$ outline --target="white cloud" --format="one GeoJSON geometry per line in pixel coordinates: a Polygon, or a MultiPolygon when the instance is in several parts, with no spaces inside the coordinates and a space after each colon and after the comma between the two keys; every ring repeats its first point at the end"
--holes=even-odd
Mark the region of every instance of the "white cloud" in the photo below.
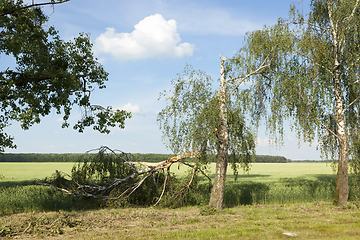
{"type": "Polygon", "coordinates": [[[177,26],[176,21],[172,19],[167,21],[159,13],[145,18],[135,25],[135,30],[130,33],[116,33],[115,28],[106,28],[106,32],[101,34],[95,41],[94,49],[97,54],[106,53],[121,61],[143,59],[157,57],[175,57],[173,58],[188,56],[192,56],[195,46],[187,42],[181,43],[181,39],[179,34],[177,31],[177,26]]]}
{"type": "Polygon", "coordinates": [[[134,114],[144,114],[144,113],[140,108],[138,105],[133,105],[132,103],[128,103],[126,104],[119,109],[124,110],[125,110],[134,114]]]}

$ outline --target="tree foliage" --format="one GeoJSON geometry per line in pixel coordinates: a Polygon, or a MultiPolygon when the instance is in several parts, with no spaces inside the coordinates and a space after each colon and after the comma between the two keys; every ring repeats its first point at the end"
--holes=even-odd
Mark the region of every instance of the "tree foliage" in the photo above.
{"type": "Polygon", "coordinates": [[[297,132],[298,138],[312,143],[317,137],[323,157],[331,159],[338,163],[338,170],[337,187],[334,199],[334,204],[345,205],[348,197],[348,160],[349,154],[356,154],[354,144],[359,136],[358,132],[360,87],[359,76],[360,59],[359,32],[360,25],[359,4],[358,0],[339,1],[335,0],[312,0],[309,16],[304,16],[293,6],[289,13],[289,20],[279,19],[276,25],[249,33],[246,38],[246,45],[238,55],[246,56],[248,62],[247,66],[250,70],[255,68],[259,62],[269,62],[269,67],[263,69],[261,73],[253,77],[254,84],[253,86],[255,103],[254,116],[258,117],[265,116],[268,128],[273,138],[281,141],[284,134],[283,124],[286,119],[292,121],[292,128],[297,132]],[[270,52],[270,58],[267,57],[270,52]]]}
{"type": "MultiPolygon", "coordinates": [[[[184,152],[193,152],[200,151],[202,154],[202,163],[206,163],[210,160],[208,156],[217,152],[218,142],[217,132],[219,127],[219,103],[217,91],[214,88],[214,83],[210,76],[203,72],[193,70],[191,66],[186,66],[182,74],[179,74],[178,77],[172,80],[173,90],[161,92],[160,96],[165,97],[168,104],[158,115],[158,121],[163,134],[163,139],[166,146],[176,154],[184,152]]],[[[244,113],[246,110],[243,100],[246,93],[242,92],[233,97],[233,101],[229,100],[227,105],[229,117],[228,126],[229,132],[230,152],[235,155],[231,159],[233,164],[233,168],[238,169],[236,164],[241,163],[244,169],[249,169],[249,165],[252,161],[253,154],[255,143],[253,133],[249,127],[245,126],[245,120],[244,113]]]]}
{"type": "Polygon", "coordinates": [[[45,23],[49,20],[40,7],[46,4],[58,4],[68,1],[60,0],[52,0],[47,3],[26,5],[21,1],[0,0],[0,54],[11,56],[16,60],[16,66],[13,70],[10,66],[4,66],[0,73],[0,109],[1,113],[0,120],[0,151],[4,151],[5,147],[15,148],[13,137],[3,131],[13,121],[20,121],[22,129],[27,129],[36,123],[40,123],[41,118],[49,114],[53,110],[63,115],[63,127],[69,127],[68,121],[72,108],[76,105],[83,109],[83,116],[74,127],[81,133],[85,127],[93,125],[95,130],[105,133],[109,133],[109,127],[119,126],[124,129],[124,121],[131,116],[128,112],[118,110],[114,111],[111,107],[103,107],[89,104],[90,95],[95,88],[104,89],[108,74],[93,55],[91,42],[87,34],[82,33],[72,41],[62,41],[57,30],[52,26],[46,27],[45,23]]]}

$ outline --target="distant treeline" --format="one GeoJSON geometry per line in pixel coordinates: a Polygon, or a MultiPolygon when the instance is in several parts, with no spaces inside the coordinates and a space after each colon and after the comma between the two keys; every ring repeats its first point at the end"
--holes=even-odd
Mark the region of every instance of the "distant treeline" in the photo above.
{"type": "MultiPolygon", "coordinates": [[[[0,154],[0,162],[77,162],[83,154],[79,153],[53,154],[39,154],[35,153],[29,154],[16,154],[8,153],[6,154],[0,154]]],[[[132,161],[151,162],[159,162],[167,159],[175,155],[169,154],[155,154],[151,153],[145,154],[140,153],[131,154],[132,161]]],[[[282,156],[257,155],[254,162],[257,163],[285,163],[291,161],[282,156]]],[[[209,162],[215,162],[215,155],[209,155],[209,162]]]]}
{"type": "Polygon", "coordinates": [[[82,154],[73,153],[61,154],[39,154],[35,153],[25,154],[17,154],[7,153],[5,154],[0,154],[0,162],[77,162],[81,155],[84,155],[82,154]]]}

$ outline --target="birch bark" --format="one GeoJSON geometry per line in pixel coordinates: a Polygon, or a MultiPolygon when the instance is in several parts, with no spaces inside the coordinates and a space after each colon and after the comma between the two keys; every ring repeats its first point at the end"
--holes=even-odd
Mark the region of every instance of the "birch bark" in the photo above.
{"type": "Polygon", "coordinates": [[[216,170],[213,188],[211,193],[209,206],[218,210],[221,210],[223,207],[223,200],[224,196],[226,175],[228,162],[228,154],[229,144],[227,124],[227,117],[226,94],[226,86],[224,70],[224,65],[226,58],[224,57],[221,62],[221,71],[220,69],[221,77],[221,88],[218,93],[219,97],[219,114],[220,120],[218,130],[217,128],[218,142],[216,160],[216,170]]]}
{"type": "Polygon", "coordinates": [[[339,144],[338,169],[337,173],[336,188],[333,203],[339,206],[343,206],[347,204],[349,194],[348,179],[348,165],[349,149],[347,136],[345,124],[345,115],[344,102],[342,94],[341,83],[341,74],[340,69],[341,65],[340,58],[343,53],[344,45],[344,38],[339,31],[338,24],[333,18],[334,14],[333,15],[334,6],[329,3],[328,6],[329,14],[329,18],[331,26],[331,33],[333,42],[334,64],[334,88],[336,116],[336,125],[337,129],[336,134],[339,144]]]}

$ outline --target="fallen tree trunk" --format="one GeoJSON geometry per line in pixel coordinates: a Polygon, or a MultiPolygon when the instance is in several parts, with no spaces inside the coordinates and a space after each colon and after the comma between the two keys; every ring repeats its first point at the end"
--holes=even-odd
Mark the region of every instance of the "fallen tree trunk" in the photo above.
{"type": "Polygon", "coordinates": [[[202,174],[209,180],[211,186],[211,180],[204,171],[195,164],[191,164],[181,160],[188,158],[199,158],[202,154],[198,152],[191,152],[182,154],[157,163],[139,162],[132,162],[130,154],[117,150],[113,150],[106,146],[100,148],[88,151],[83,159],[79,161],[78,165],[73,168],[71,175],[57,171],[52,178],[38,184],[52,187],[57,190],[70,195],[79,196],[96,199],[109,200],[116,200],[129,198],[150,176],[153,176],[153,183],[155,187],[153,196],[158,196],[154,205],[158,204],[164,195],[170,174],[170,168],[172,164],[177,163],[185,165],[193,169],[191,175],[187,184],[180,190],[178,194],[187,194],[192,183],[195,175],[198,171],[202,174]],[[159,180],[162,176],[164,168],[168,170],[163,180],[159,180]],[[159,193],[158,183],[162,182],[162,189],[159,193]],[[98,151],[94,155],[92,151],[98,151]]]}

